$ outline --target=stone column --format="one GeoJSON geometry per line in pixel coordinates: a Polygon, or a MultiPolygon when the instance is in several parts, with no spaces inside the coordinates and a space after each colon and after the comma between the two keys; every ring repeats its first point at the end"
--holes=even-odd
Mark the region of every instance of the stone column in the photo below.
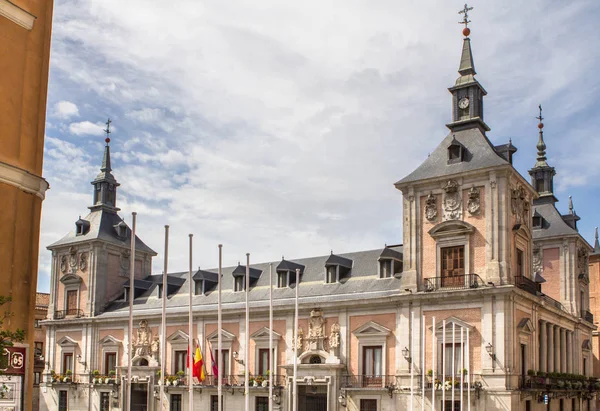
{"type": "Polygon", "coordinates": [[[548,360],[547,355],[547,351],[548,345],[546,321],[540,320],[539,347],[540,348],[539,353],[540,353],[539,358],[539,370],[543,372],[547,372],[547,364],[548,360]]]}
{"type": "Polygon", "coordinates": [[[554,367],[553,371],[556,372],[560,372],[561,358],[560,334],[560,329],[556,324],[554,327],[554,356],[555,354],[554,363],[554,367]]]}
{"type": "Polygon", "coordinates": [[[554,372],[554,350],[555,352],[554,345],[554,325],[549,323],[547,325],[547,342],[548,346],[547,353],[547,372],[554,372]]]}
{"type": "Polygon", "coordinates": [[[567,330],[566,333],[566,349],[567,373],[573,373],[572,362],[572,332],[567,330]]]}
{"type": "Polygon", "coordinates": [[[561,372],[566,373],[567,371],[567,355],[566,334],[566,330],[563,328],[560,329],[561,353],[561,372]]]}

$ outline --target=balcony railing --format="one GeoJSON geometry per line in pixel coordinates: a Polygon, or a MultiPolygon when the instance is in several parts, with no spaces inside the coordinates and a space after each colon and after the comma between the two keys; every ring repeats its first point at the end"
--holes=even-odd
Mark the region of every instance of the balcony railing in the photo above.
{"type": "MultiPolygon", "coordinates": [[[[245,375],[230,375],[228,376],[221,376],[221,385],[225,387],[232,386],[244,386],[245,382],[245,375]]],[[[250,387],[259,387],[268,386],[269,377],[265,375],[266,376],[250,376],[249,383],[250,387]]],[[[207,375],[205,379],[201,384],[205,386],[218,386],[218,377],[213,375],[207,375]]],[[[285,376],[281,375],[273,375],[273,386],[285,386],[285,376]]]]}
{"type": "Polygon", "coordinates": [[[424,281],[424,291],[428,292],[442,289],[447,290],[472,289],[481,287],[485,284],[478,274],[467,274],[463,275],[435,277],[425,278],[424,281]]]}
{"type": "Polygon", "coordinates": [[[523,390],[542,391],[600,391],[600,382],[594,378],[589,379],[583,376],[578,375],[554,373],[550,373],[546,375],[542,374],[540,375],[531,375],[521,376],[519,379],[519,388],[523,390]]]}
{"type": "Polygon", "coordinates": [[[582,319],[583,319],[588,322],[593,324],[594,320],[594,316],[593,315],[590,311],[586,310],[582,310],[580,314],[582,319]]]}
{"type": "Polygon", "coordinates": [[[540,297],[543,300],[547,303],[551,305],[560,310],[564,310],[564,308],[562,304],[558,301],[544,294],[541,294],[540,297]]]}
{"type": "Polygon", "coordinates": [[[533,295],[537,295],[537,288],[538,290],[537,283],[536,283],[530,279],[524,276],[515,276],[514,279],[514,284],[519,288],[533,295]]]}
{"type": "Polygon", "coordinates": [[[72,317],[79,318],[84,316],[84,314],[83,310],[79,309],[69,309],[65,310],[55,311],[54,319],[58,320],[63,319],[67,317],[72,317]]]}
{"type": "Polygon", "coordinates": [[[341,380],[342,387],[347,388],[378,388],[383,389],[394,386],[396,382],[396,377],[393,375],[342,375],[341,380]]]}

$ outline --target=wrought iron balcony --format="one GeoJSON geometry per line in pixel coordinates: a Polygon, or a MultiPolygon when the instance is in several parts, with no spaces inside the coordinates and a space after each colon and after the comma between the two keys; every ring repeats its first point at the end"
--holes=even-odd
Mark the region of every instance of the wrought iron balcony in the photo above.
{"type": "Polygon", "coordinates": [[[463,275],[435,277],[425,278],[424,281],[424,291],[429,292],[442,289],[443,290],[450,290],[469,289],[480,288],[485,284],[478,274],[466,274],[463,275]]]}
{"type": "Polygon", "coordinates": [[[594,317],[592,313],[590,311],[586,310],[582,310],[580,314],[581,318],[588,322],[593,324],[594,322],[594,317]]]}
{"type": "Polygon", "coordinates": [[[514,284],[519,288],[533,295],[537,295],[538,286],[537,285],[534,281],[524,276],[515,276],[514,279],[514,284]]]}
{"type": "MultiPolygon", "coordinates": [[[[245,375],[229,375],[221,377],[221,383],[223,387],[227,387],[244,386],[245,382],[245,375]]],[[[268,387],[269,376],[266,375],[262,376],[250,376],[249,383],[250,387],[268,387]]],[[[205,386],[218,386],[218,377],[213,375],[207,375],[205,379],[201,384],[205,386]]],[[[285,376],[281,375],[273,375],[273,386],[285,386],[285,376]]]]}
{"type": "Polygon", "coordinates": [[[55,311],[54,318],[56,320],[64,319],[67,317],[72,317],[79,318],[84,316],[84,314],[83,310],[79,309],[69,309],[65,310],[55,311]]]}
{"type": "Polygon", "coordinates": [[[342,375],[341,380],[341,384],[343,388],[370,388],[387,389],[396,385],[396,376],[392,375],[342,375]]]}

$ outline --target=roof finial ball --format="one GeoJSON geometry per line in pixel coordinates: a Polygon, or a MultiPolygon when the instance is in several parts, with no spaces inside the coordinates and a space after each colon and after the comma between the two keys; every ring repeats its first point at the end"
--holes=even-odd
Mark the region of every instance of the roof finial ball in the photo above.
{"type": "Polygon", "coordinates": [[[107,145],[110,143],[110,138],[109,136],[111,132],[110,129],[110,127],[111,121],[109,117],[106,123],[106,129],[102,130],[106,133],[106,136],[105,141],[107,145]]]}
{"type": "Polygon", "coordinates": [[[463,9],[457,13],[459,14],[463,14],[463,21],[460,21],[459,24],[464,24],[465,26],[462,32],[465,37],[468,37],[470,34],[470,30],[468,27],[468,23],[472,22],[468,19],[468,12],[473,9],[473,7],[469,7],[467,6],[469,5],[465,4],[463,9]]]}

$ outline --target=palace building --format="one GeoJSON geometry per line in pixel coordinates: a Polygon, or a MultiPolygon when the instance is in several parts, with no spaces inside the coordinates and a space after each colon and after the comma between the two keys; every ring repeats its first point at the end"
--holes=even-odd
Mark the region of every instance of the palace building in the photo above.
{"type": "Polygon", "coordinates": [[[226,410],[244,409],[244,371],[250,371],[250,410],[269,410],[268,374],[274,375],[274,410],[292,410],[292,366],[297,356],[298,411],[486,410],[596,410],[595,399],[600,386],[593,377],[592,335],[595,329],[590,311],[588,257],[594,250],[577,231],[578,217],[572,209],[565,216],[558,211],[553,186],[555,170],[546,160],[541,109],[537,143],[538,155],[526,179],[511,164],[517,149],[510,143],[492,144],[484,117],[485,90],[476,78],[469,29],[465,27],[459,75],[451,91],[452,121],[447,125],[449,133],[418,168],[394,184],[403,196],[403,244],[371,250],[254,264],[249,269],[250,288],[245,290],[246,267],[239,265],[222,269],[223,348],[217,353],[217,269],[198,270],[189,284],[186,273],[170,273],[164,289],[161,275],[151,275],[154,251],[137,237],[135,254],[130,253],[131,230],[118,214],[117,195],[119,184],[111,171],[110,148],[107,142],[100,173],[93,181],[93,201],[88,215],[76,221],[72,232],[48,247],[53,257],[45,352],[47,367],[40,395],[41,410],[91,409],[103,411],[124,409],[125,378],[130,355],[132,363],[131,411],[158,411],[160,402],[160,366],[165,363],[168,374],[165,398],[169,410],[188,410],[189,380],[176,374],[184,370],[189,338],[198,341],[206,364],[207,379],[193,384],[194,410],[217,410],[217,388],[211,358],[222,358],[223,403],[226,410]],[[128,341],[129,287],[134,289],[134,337],[128,341]],[[269,329],[269,277],[273,272],[273,330],[269,329]],[[160,335],[162,298],[168,299],[166,335],[160,335]],[[193,295],[193,336],[188,334],[188,297],[193,295]],[[299,328],[294,328],[294,294],[299,287],[299,328]],[[250,301],[250,323],[246,328],[244,313],[246,291],[250,301]],[[130,259],[135,259],[135,282],[129,283],[130,259]],[[166,358],[160,356],[162,343],[166,345],[166,358]],[[275,366],[269,370],[269,356],[273,355],[275,366]]]}

